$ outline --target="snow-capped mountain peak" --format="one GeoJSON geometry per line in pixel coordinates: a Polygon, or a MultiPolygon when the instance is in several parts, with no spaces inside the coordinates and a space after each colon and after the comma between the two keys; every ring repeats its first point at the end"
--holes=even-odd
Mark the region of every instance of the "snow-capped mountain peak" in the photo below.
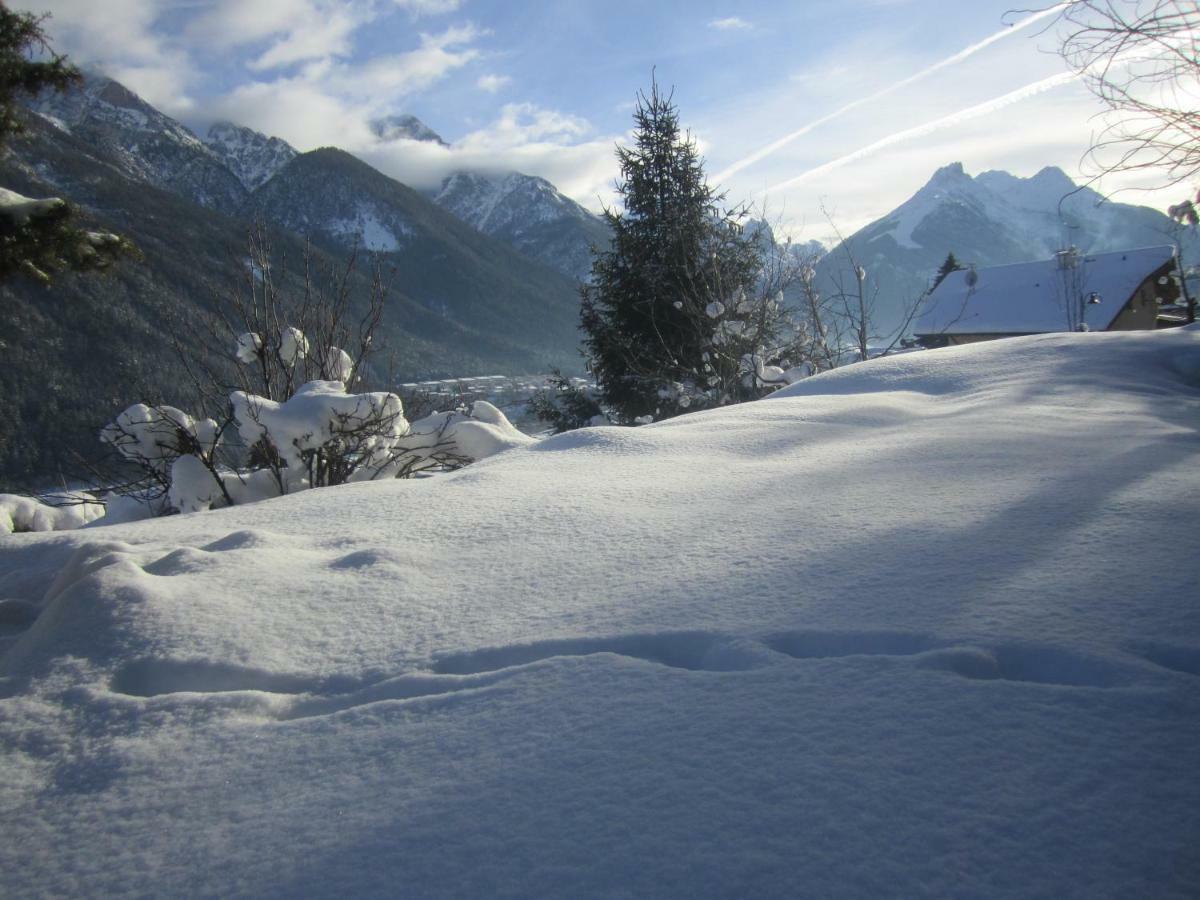
{"type": "Polygon", "coordinates": [[[557,190],[554,185],[542,178],[516,172],[488,173],[476,171],[457,171],[445,178],[433,198],[438,205],[481,232],[502,239],[522,252],[576,277],[586,277],[591,263],[590,246],[607,242],[607,229],[596,216],[557,190]]]}
{"type": "Polygon", "coordinates": [[[245,198],[246,190],[217,154],[181,123],[159,111],[121,84],[103,75],[88,73],[80,86],[64,92],[46,92],[27,101],[29,108],[55,125],[108,154],[128,177],[172,191],[208,207],[228,211],[237,209],[245,198]]]}
{"type": "Polygon", "coordinates": [[[385,116],[370,121],[370,129],[381,141],[388,142],[404,140],[433,143],[444,147],[449,145],[443,138],[415,116],[406,114],[385,116]]]}
{"type": "Polygon", "coordinates": [[[28,100],[28,106],[60,128],[72,132],[92,122],[101,122],[125,132],[148,133],[163,136],[175,143],[195,149],[202,149],[203,145],[197,136],[178,122],[160,112],[120,83],[105,76],[88,72],[79,87],[63,92],[48,91],[28,100]]]}
{"type": "Polygon", "coordinates": [[[268,180],[299,153],[285,141],[227,121],[212,124],[204,141],[210,149],[217,154],[248,190],[253,191],[268,180]]]}

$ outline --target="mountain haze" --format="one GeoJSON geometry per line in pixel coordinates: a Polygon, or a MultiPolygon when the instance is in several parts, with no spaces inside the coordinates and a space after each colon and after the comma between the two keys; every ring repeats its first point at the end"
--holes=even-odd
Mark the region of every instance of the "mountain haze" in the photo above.
{"type": "MultiPolygon", "coordinates": [[[[438,187],[424,192],[430,199],[480,232],[503,241],[521,253],[578,280],[590,278],[591,247],[608,245],[609,231],[602,219],[562,193],[546,179],[513,171],[459,169],[446,176],[438,187]]],[[[451,146],[433,129],[413,115],[395,115],[372,121],[371,129],[384,144],[395,144],[393,151],[402,156],[405,142],[431,143],[452,150],[451,146]]]]}

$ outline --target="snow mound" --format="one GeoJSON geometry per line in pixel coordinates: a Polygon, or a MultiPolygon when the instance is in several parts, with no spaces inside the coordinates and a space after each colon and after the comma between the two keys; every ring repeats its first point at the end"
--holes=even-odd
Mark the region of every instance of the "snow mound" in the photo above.
{"type": "MultiPolygon", "coordinates": [[[[0,894],[327,895],[501,896],[1190,896],[1200,879],[1200,782],[1194,774],[1200,712],[1200,560],[1193,533],[1200,514],[1200,328],[1154,333],[1046,335],[881,359],[805,379],[762,401],[633,428],[589,428],[502,453],[443,477],[352,484],[214,512],[56,535],[17,534],[0,541],[0,795],[7,839],[0,843],[0,894]]],[[[499,415],[482,406],[468,423],[496,446],[512,439],[499,415]]]]}
{"type": "Polygon", "coordinates": [[[81,496],[60,498],[57,504],[46,503],[36,498],[10,494],[0,494],[0,534],[19,532],[59,531],[78,528],[103,516],[105,510],[104,505],[81,496]]]}

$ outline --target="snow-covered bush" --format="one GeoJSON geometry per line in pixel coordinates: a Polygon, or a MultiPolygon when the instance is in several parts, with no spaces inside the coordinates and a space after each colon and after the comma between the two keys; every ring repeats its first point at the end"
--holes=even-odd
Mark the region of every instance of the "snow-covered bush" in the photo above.
{"type": "Polygon", "coordinates": [[[117,503],[113,497],[105,500],[112,507],[124,506],[120,519],[131,520],[168,511],[167,496],[171,486],[173,465],[181,457],[190,457],[214,472],[218,464],[217,453],[225,429],[212,418],[197,419],[174,406],[138,403],[127,408],[101,430],[99,438],[137,471],[136,478],[117,486],[112,493],[117,496],[127,496],[132,503],[117,503]]]}
{"type": "Polygon", "coordinates": [[[80,494],[49,498],[52,503],[33,497],[9,494],[0,494],[0,533],[68,530],[80,527],[104,515],[106,507],[89,495],[80,494]]]}
{"type": "Polygon", "coordinates": [[[100,433],[102,438],[142,471],[143,477],[136,490],[127,490],[119,500],[108,499],[116,517],[123,521],[172,512],[192,512],[261,500],[301,490],[375,479],[404,477],[432,468],[454,468],[533,440],[514,427],[498,408],[478,400],[469,411],[435,412],[412,424],[405,418],[401,399],[391,392],[348,393],[341,381],[315,381],[304,384],[283,402],[237,390],[230,397],[231,424],[243,447],[253,448],[246,466],[218,459],[223,429],[212,419],[198,420],[173,407],[137,404],[124,411],[100,433]]]}
{"type": "Polygon", "coordinates": [[[195,455],[180,455],[172,462],[168,495],[171,510],[190,512],[255,501],[310,488],[377,479],[405,477],[430,468],[454,468],[534,440],[518,431],[496,407],[478,400],[470,411],[437,412],[411,424],[405,419],[400,399],[392,393],[347,394],[340,382],[317,381],[306,384],[284,403],[239,393],[232,398],[238,432],[245,442],[270,448],[278,464],[247,471],[214,468],[195,455]]]}
{"type": "Polygon", "coordinates": [[[189,333],[173,337],[204,407],[199,417],[169,405],[138,403],[121,412],[101,433],[101,439],[138,470],[139,477],[121,486],[108,502],[115,516],[124,520],[174,512],[190,512],[251,502],[301,490],[375,479],[404,477],[433,468],[452,468],[529,441],[495,407],[479,401],[471,410],[437,411],[410,424],[399,396],[389,391],[355,390],[371,372],[365,361],[375,350],[373,335],[381,317],[385,292],[377,269],[370,298],[356,305],[348,293],[350,267],[330,273],[325,289],[307,259],[298,296],[275,281],[277,270],[262,229],[252,234],[245,280],[219,302],[215,316],[189,333]]]}
{"type": "Polygon", "coordinates": [[[279,479],[283,488],[298,484],[300,479],[309,486],[325,486],[347,482],[359,470],[381,471],[395,455],[397,443],[408,430],[400,398],[392,393],[347,394],[342,381],[313,381],[303,385],[288,399],[282,403],[241,391],[231,394],[231,403],[239,434],[247,446],[267,446],[278,461],[279,479]]]}
{"type": "Polygon", "coordinates": [[[210,418],[198,420],[183,411],[168,405],[149,406],[140,402],[127,408],[100,432],[100,439],[114,447],[123,457],[152,471],[165,474],[174,460],[184,454],[211,456],[219,442],[221,430],[216,421],[210,418]]]}
{"type": "Polygon", "coordinates": [[[19,273],[48,285],[54,274],[63,270],[86,271],[106,268],[122,255],[137,255],[137,251],[128,240],[111,233],[85,230],[77,227],[75,210],[61,198],[31,198],[5,188],[0,188],[0,280],[19,273]]]}

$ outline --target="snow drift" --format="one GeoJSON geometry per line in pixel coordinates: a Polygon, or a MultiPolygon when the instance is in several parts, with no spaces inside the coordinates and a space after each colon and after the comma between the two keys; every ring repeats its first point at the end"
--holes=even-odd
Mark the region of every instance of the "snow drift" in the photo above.
{"type": "Polygon", "coordinates": [[[223,510],[80,532],[11,535],[0,542],[1,894],[314,896],[1190,896],[1199,880],[1200,612],[1195,527],[1200,511],[1200,329],[1162,333],[1048,335],[876,360],[801,381],[766,400],[632,429],[594,428],[511,449],[443,478],[346,485],[223,510]]]}

